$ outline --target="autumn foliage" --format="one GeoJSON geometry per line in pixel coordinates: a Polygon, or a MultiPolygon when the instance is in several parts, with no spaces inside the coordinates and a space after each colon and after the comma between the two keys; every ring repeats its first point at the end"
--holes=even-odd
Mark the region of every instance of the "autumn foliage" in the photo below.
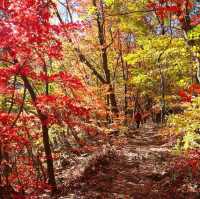
{"type": "Polygon", "coordinates": [[[185,30],[189,30],[187,29],[191,26],[195,26],[199,24],[199,19],[200,17],[198,7],[198,2],[194,1],[186,0],[160,0],[158,1],[149,1],[148,6],[147,4],[148,8],[149,8],[155,11],[156,15],[162,20],[169,18],[172,16],[176,16],[179,22],[185,30]]]}
{"type": "Polygon", "coordinates": [[[74,127],[85,128],[83,122],[89,118],[90,113],[90,109],[77,93],[82,92],[87,93],[87,89],[78,78],[63,70],[58,65],[56,69],[51,67],[52,60],[60,60],[62,57],[62,44],[60,40],[61,37],[68,37],[70,32],[80,27],[79,25],[71,23],[67,24],[55,24],[51,22],[56,4],[50,1],[36,0],[18,0],[14,1],[4,0],[0,0],[0,60],[1,64],[0,69],[0,96],[4,100],[6,105],[0,111],[0,126],[1,130],[0,137],[0,170],[1,176],[0,181],[1,187],[6,187],[11,186],[17,191],[23,192],[27,190],[29,194],[35,194],[37,190],[48,188],[56,189],[55,178],[53,171],[53,158],[49,144],[48,129],[53,125],[74,127]],[[34,143],[42,137],[44,143],[45,155],[34,151],[34,143]],[[42,165],[36,166],[41,162],[47,160],[47,177],[46,170],[42,165]],[[56,86],[56,90],[49,89],[52,86],[56,86]],[[69,93],[74,90],[75,96],[69,93]]]}
{"type": "MultiPolygon", "coordinates": [[[[189,35],[198,32],[198,26],[200,19],[198,1],[184,0],[117,1],[111,0],[76,1],[30,0],[0,0],[0,161],[0,197],[18,197],[31,196],[36,197],[44,191],[55,193],[59,190],[58,178],[59,155],[66,152],[70,154],[93,153],[103,142],[111,144],[123,143],[123,138],[134,130],[134,123],[138,122],[138,133],[145,126],[151,125],[156,126],[155,131],[173,114],[180,118],[185,115],[180,106],[179,101],[193,104],[193,98],[198,97],[200,93],[200,88],[197,75],[200,68],[200,54],[198,33],[196,40],[190,39],[189,35]],[[177,110],[172,106],[177,103],[177,110]],[[133,114],[138,111],[139,115],[133,114]]],[[[190,150],[186,158],[176,161],[172,168],[180,173],[173,185],[177,182],[181,184],[186,170],[190,168],[195,176],[199,170],[199,150],[190,150]]],[[[194,128],[191,133],[199,130],[194,128]]]]}

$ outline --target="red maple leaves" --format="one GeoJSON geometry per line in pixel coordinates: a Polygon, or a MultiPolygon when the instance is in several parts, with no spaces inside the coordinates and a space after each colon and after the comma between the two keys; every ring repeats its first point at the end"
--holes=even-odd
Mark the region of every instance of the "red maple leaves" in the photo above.
{"type": "Polygon", "coordinates": [[[194,26],[199,24],[200,15],[199,10],[197,13],[193,13],[197,6],[193,1],[187,0],[162,0],[154,1],[150,0],[147,5],[147,7],[155,11],[156,15],[162,20],[166,18],[169,18],[169,16],[177,16],[178,21],[179,19],[180,24],[184,25],[189,18],[190,24],[188,25],[194,26]]]}
{"type": "Polygon", "coordinates": [[[193,94],[194,95],[199,95],[200,93],[200,85],[198,84],[194,84],[190,85],[188,89],[186,90],[188,91],[182,90],[179,91],[179,96],[180,96],[182,101],[185,102],[191,102],[193,94]]]}
{"type": "MultiPolygon", "coordinates": [[[[56,5],[52,1],[36,0],[17,0],[13,1],[7,0],[0,0],[0,93],[0,97],[5,101],[5,105],[1,106],[0,113],[0,149],[3,145],[4,150],[9,151],[14,151],[12,155],[17,159],[15,163],[10,162],[10,160],[6,160],[8,164],[15,164],[15,170],[11,171],[7,177],[0,179],[2,185],[9,183],[16,188],[20,186],[24,190],[43,186],[45,181],[40,181],[34,168],[34,157],[30,156],[32,144],[42,137],[41,131],[44,126],[48,128],[54,124],[58,125],[62,127],[66,125],[71,127],[78,126],[84,130],[88,129],[82,123],[90,116],[90,108],[86,106],[86,102],[81,102],[80,92],[86,94],[87,90],[78,77],[67,72],[59,67],[54,71],[49,63],[53,60],[62,58],[62,46],[61,37],[65,37],[70,35],[69,33],[81,27],[80,24],[75,23],[63,24],[52,24],[54,10],[56,5]]],[[[45,159],[49,159],[48,154],[45,159]]],[[[0,161],[0,165],[4,163],[0,161]]]]}

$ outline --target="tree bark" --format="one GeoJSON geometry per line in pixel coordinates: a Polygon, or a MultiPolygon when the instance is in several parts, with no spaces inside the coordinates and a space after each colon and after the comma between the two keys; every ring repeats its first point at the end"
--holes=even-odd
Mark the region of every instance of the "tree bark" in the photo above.
{"type": "MultiPolygon", "coordinates": [[[[116,98],[113,86],[112,87],[111,81],[110,72],[108,64],[107,47],[105,46],[106,44],[105,37],[105,33],[104,26],[105,22],[104,13],[103,2],[100,0],[99,5],[100,3],[100,9],[98,12],[97,10],[96,19],[98,31],[98,37],[99,43],[101,47],[101,51],[102,67],[105,74],[106,83],[109,85],[109,96],[111,108],[111,110],[113,113],[117,113],[119,112],[118,110],[116,98]]],[[[97,0],[93,0],[93,7],[94,5],[97,9],[98,7],[96,1],[97,0]]]]}
{"type": "MultiPolygon", "coordinates": [[[[96,69],[89,61],[79,48],[75,47],[74,46],[74,51],[75,51],[80,61],[86,65],[100,81],[101,83],[110,85],[109,86],[109,96],[108,94],[110,105],[111,103],[111,111],[114,113],[118,113],[117,103],[115,94],[114,89],[111,83],[110,74],[109,67],[108,69],[107,52],[107,47],[103,47],[104,43],[105,45],[104,32],[104,24],[103,26],[104,21],[101,21],[100,18],[100,13],[97,13],[98,35],[99,33],[99,42],[102,48],[101,51],[102,67],[105,74],[105,79],[96,69]]],[[[56,7],[55,12],[57,17],[61,24],[63,24],[63,21],[59,13],[57,8],[56,7]]],[[[93,6],[94,4],[96,8],[97,7],[96,2],[96,0],[93,0],[93,6]]],[[[69,37],[68,40],[72,45],[73,43],[73,42],[69,37]]]]}
{"type": "MultiPolygon", "coordinates": [[[[38,115],[41,122],[42,127],[43,143],[45,152],[47,167],[48,183],[51,187],[52,189],[52,193],[56,192],[57,188],[56,183],[54,172],[53,161],[52,155],[49,138],[48,131],[48,127],[46,123],[47,116],[42,113],[38,108],[36,108],[37,110],[38,115]]],[[[27,90],[28,90],[32,100],[35,104],[36,100],[36,95],[28,79],[24,76],[22,76],[22,80],[24,81],[24,84],[27,90]]]]}

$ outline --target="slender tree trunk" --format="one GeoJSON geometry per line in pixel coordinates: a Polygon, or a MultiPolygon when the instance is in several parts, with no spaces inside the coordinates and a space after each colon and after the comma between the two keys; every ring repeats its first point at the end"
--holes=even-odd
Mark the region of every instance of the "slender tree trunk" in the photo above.
{"type": "MultiPolygon", "coordinates": [[[[97,12],[97,20],[96,18],[97,23],[99,44],[101,45],[101,51],[102,67],[105,74],[105,79],[88,60],[78,47],[74,47],[74,49],[78,56],[81,62],[84,63],[103,84],[108,84],[109,88],[109,101],[111,105],[111,111],[114,113],[118,113],[118,110],[116,98],[113,86],[112,87],[110,76],[110,71],[108,66],[107,55],[107,47],[103,46],[107,43],[105,43],[104,24],[105,20],[104,17],[104,13],[103,4],[102,0],[100,0],[100,10],[101,11],[97,12]]],[[[60,15],[57,8],[55,9],[56,15],[61,24],[63,24],[64,23],[61,16],[60,15]]],[[[93,0],[93,5],[98,9],[97,5],[96,0],[93,0]]],[[[67,40],[71,43],[73,43],[71,39],[70,38],[67,40]]],[[[67,12],[69,12],[69,5],[67,8],[67,12]]],[[[71,14],[70,20],[73,21],[72,16],[71,14]]]]}
{"type": "MultiPolygon", "coordinates": [[[[49,184],[52,188],[52,193],[56,192],[57,188],[56,183],[54,172],[53,161],[52,155],[49,138],[48,131],[48,127],[46,123],[47,116],[45,115],[37,108],[37,112],[40,120],[41,122],[42,127],[43,143],[45,152],[47,167],[48,182],[49,184]]],[[[24,81],[25,86],[29,92],[30,95],[33,102],[35,103],[36,101],[36,95],[28,79],[24,76],[22,76],[22,80],[24,81]]]]}
{"type": "MultiPolygon", "coordinates": [[[[166,104],[165,99],[165,81],[163,71],[162,65],[160,63],[161,58],[163,54],[168,47],[167,45],[166,49],[163,50],[160,54],[158,58],[157,62],[159,66],[160,80],[160,91],[161,99],[160,104],[161,108],[160,117],[161,123],[163,123],[165,118],[165,109],[166,105],[164,104],[166,104]]],[[[165,35],[166,32],[165,31],[164,21],[162,21],[164,20],[160,21],[161,29],[161,34],[164,35],[165,35]]],[[[171,20],[170,23],[171,25],[171,20]]],[[[168,45],[170,45],[169,43],[168,45]]],[[[171,41],[170,42],[171,44],[171,41]]]]}
{"type": "Polygon", "coordinates": [[[43,140],[44,148],[46,157],[47,165],[48,181],[48,183],[52,186],[52,190],[55,191],[56,189],[56,184],[54,172],[53,162],[52,153],[51,151],[49,137],[48,132],[48,128],[46,124],[42,124],[42,128],[43,140]]]}
{"type": "Polygon", "coordinates": [[[165,85],[163,73],[161,67],[160,69],[160,85],[161,99],[161,123],[163,123],[165,119],[165,114],[166,110],[165,112],[166,107],[165,96],[165,85]]]}
{"type": "Polygon", "coordinates": [[[110,85],[110,94],[109,95],[111,107],[111,111],[114,113],[118,113],[119,111],[118,110],[116,98],[114,91],[114,90],[111,84],[110,85]]]}
{"type": "MultiPolygon", "coordinates": [[[[99,3],[100,8],[96,15],[96,18],[98,30],[98,37],[99,43],[101,47],[101,51],[102,67],[104,71],[105,75],[106,82],[109,86],[109,99],[111,107],[111,111],[114,113],[118,113],[118,110],[116,98],[115,94],[114,89],[111,83],[110,71],[108,65],[107,47],[104,45],[106,45],[105,34],[105,28],[104,26],[105,22],[104,13],[104,9],[102,0],[100,0],[99,3]]],[[[93,0],[93,7],[94,5],[97,9],[98,7],[96,1],[97,0],[93,0]]]]}
{"type": "Polygon", "coordinates": [[[124,83],[124,110],[125,116],[127,115],[128,101],[127,95],[128,89],[127,85],[128,75],[127,67],[127,63],[124,62],[123,57],[122,51],[120,48],[120,55],[121,61],[122,71],[124,83]]]}
{"type": "MultiPolygon", "coordinates": [[[[107,47],[104,47],[105,43],[104,26],[104,18],[103,14],[104,14],[103,6],[103,2],[100,0],[100,4],[101,10],[100,12],[97,12],[97,19],[96,19],[98,27],[99,42],[102,48],[101,47],[101,51],[102,67],[105,74],[105,79],[88,60],[84,54],[83,54],[79,48],[75,47],[74,48],[74,49],[78,56],[81,62],[84,63],[103,84],[108,84],[109,88],[109,92],[110,94],[108,95],[110,104],[111,104],[111,111],[114,113],[118,113],[118,110],[116,98],[115,94],[114,89],[111,83],[109,67],[108,68],[107,53],[107,47]]],[[[58,9],[55,10],[55,11],[59,21],[62,25],[64,23],[58,11],[58,9]]],[[[98,8],[97,5],[96,0],[93,0],[93,5],[98,8]]],[[[69,37],[68,41],[71,43],[73,43],[71,39],[69,37]]],[[[69,5],[67,8],[67,12],[69,12],[69,5]]],[[[72,16],[71,14],[70,20],[73,21],[72,16]]]]}

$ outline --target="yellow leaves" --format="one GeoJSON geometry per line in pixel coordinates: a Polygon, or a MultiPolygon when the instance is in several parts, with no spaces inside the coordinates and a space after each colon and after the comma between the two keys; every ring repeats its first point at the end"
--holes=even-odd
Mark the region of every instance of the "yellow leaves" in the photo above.
{"type": "Polygon", "coordinates": [[[145,37],[141,36],[136,39],[137,44],[136,47],[132,53],[127,54],[124,58],[128,63],[132,65],[132,73],[131,84],[144,88],[144,86],[150,88],[155,84],[159,84],[161,76],[160,75],[160,66],[162,71],[162,72],[169,83],[168,88],[172,89],[176,89],[178,85],[178,87],[183,87],[187,84],[188,80],[190,81],[191,76],[188,77],[189,73],[191,73],[191,68],[190,55],[186,47],[183,39],[179,38],[173,38],[172,40],[170,36],[160,36],[150,35],[145,37]]]}
{"type": "Polygon", "coordinates": [[[131,80],[131,83],[138,85],[146,83],[146,81],[150,80],[149,79],[148,76],[144,74],[141,74],[137,76],[133,76],[131,80]]]}
{"type": "Polygon", "coordinates": [[[97,7],[93,6],[91,6],[89,7],[87,13],[88,11],[88,15],[93,15],[97,13],[97,7]]]}
{"type": "Polygon", "coordinates": [[[197,147],[198,145],[196,141],[199,140],[200,136],[195,134],[192,132],[187,132],[184,136],[182,142],[184,143],[183,145],[183,149],[186,150],[187,150],[191,148],[197,147]]]}
{"type": "Polygon", "coordinates": [[[182,107],[186,107],[184,108],[186,109],[183,114],[171,115],[168,119],[168,124],[172,126],[175,132],[183,134],[181,140],[177,141],[177,143],[175,147],[176,150],[187,150],[191,148],[198,147],[199,147],[199,144],[198,143],[200,139],[200,135],[198,135],[195,130],[200,128],[200,122],[199,124],[200,118],[200,97],[195,97],[197,98],[193,99],[192,103],[183,104],[182,107]]]}
{"type": "Polygon", "coordinates": [[[200,49],[199,47],[194,45],[195,46],[192,46],[191,50],[194,52],[199,51],[200,49]]]}
{"type": "Polygon", "coordinates": [[[177,83],[180,88],[186,88],[188,83],[188,81],[185,81],[189,79],[184,80],[186,79],[182,79],[177,82],[177,83]]]}
{"type": "Polygon", "coordinates": [[[126,59],[128,63],[133,64],[138,63],[136,62],[142,61],[154,63],[155,63],[162,52],[163,56],[162,54],[162,60],[164,60],[168,61],[168,56],[173,56],[177,54],[182,54],[180,55],[185,56],[186,50],[184,47],[184,43],[185,42],[180,39],[173,39],[171,42],[171,38],[166,36],[156,36],[158,37],[152,36],[148,36],[150,37],[141,37],[137,39],[138,48],[132,53],[125,56],[125,61],[126,59]],[[167,48],[166,50],[166,46],[170,46],[167,48]],[[170,45],[168,44],[171,43],[170,45]]]}
{"type": "Polygon", "coordinates": [[[188,30],[188,35],[187,33],[189,39],[192,40],[199,40],[200,36],[200,25],[195,26],[193,29],[192,28],[189,32],[188,30]]]}
{"type": "MultiPolygon", "coordinates": [[[[130,15],[123,15],[119,17],[120,22],[118,26],[123,32],[134,32],[134,35],[145,35],[147,32],[147,28],[145,25],[143,16],[144,17],[146,13],[142,12],[136,12],[144,9],[144,3],[143,5],[142,1],[136,1],[132,2],[128,1],[120,1],[118,0],[119,4],[118,2],[118,9],[117,7],[116,10],[119,9],[118,14],[119,12],[130,13],[130,15]]],[[[115,3],[116,5],[117,5],[117,3],[115,3]]]]}
{"type": "Polygon", "coordinates": [[[108,5],[108,7],[114,4],[115,0],[104,0],[104,1],[107,7],[108,5]]]}

